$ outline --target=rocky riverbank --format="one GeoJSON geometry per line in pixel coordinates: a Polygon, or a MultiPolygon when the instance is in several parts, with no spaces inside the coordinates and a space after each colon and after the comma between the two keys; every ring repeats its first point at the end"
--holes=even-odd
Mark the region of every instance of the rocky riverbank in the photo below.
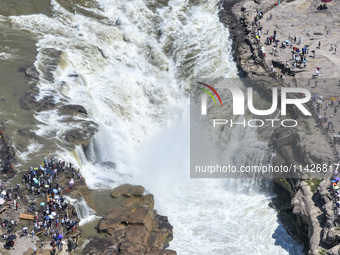
{"type": "MultiPolygon", "coordinates": [[[[339,61],[336,56],[336,46],[340,39],[337,27],[339,6],[332,3],[328,4],[328,9],[319,10],[320,1],[291,0],[278,2],[266,0],[260,0],[254,1],[244,0],[230,2],[224,1],[221,13],[221,21],[229,27],[233,44],[234,56],[242,77],[251,78],[256,84],[255,88],[259,91],[264,98],[271,98],[271,88],[277,86],[292,86],[305,87],[321,101],[320,105],[310,102],[308,106],[314,116],[310,117],[304,116],[292,108],[288,110],[290,117],[300,124],[294,128],[277,128],[273,134],[270,145],[277,152],[273,160],[273,165],[295,165],[310,166],[314,164],[329,165],[337,162],[337,144],[333,142],[329,127],[339,131],[338,125],[336,104],[339,97],[337,82],[337,73],[339,61]],[[325,117],[330,118],[333,124],[322,121],[325,117]],[[304,46],[307,50],[304,55],[299,54],[304,46]]],[[[340,231],[334,195],[330,180],[333,176],[331,172],[314,175],[304,170],[291,174],[290,178],[274,178],[275,188],[278,198],[273,200],[278,212],[278,217],[290,234],[303,243],[308,254],[339,254],[340,231]]]]}
{"type": "MultiPolygon", "coordinates": [[[[68,203],[69,197],[78,197],[80,191],[85,194],[89,191],[85,182],[78,171],[72,167],[59,160],[52,159],[48,161],[44,159],[42,165],[37,167],[31,167],[27,171],[14,171],[15,165],[15,158],[12,153],[9,148],[1,157],[7,156],[4,166],[10,164],[9,171],[3,167],[0,200],[0,212],[1,224],[0,231],[4,245],[0,249],[1,254],[31,254],[34,249],[41,254],[57,253],[62,254],[67,250],[70,252],[76,247],[75,240],[78,240],[81,233],[78,226],[79,220],[74,206],[68,203]],[[22,180],[15,184],[13,180],[9,182],[4,181],[5,177],[17,174],[16,179],[20,176],[22,180]]],[[[5,141],[1,140],[1,146],[11,143],[7,137],[5,141]]],[[[2,132],[2,137],[6,137],[6,133],[2,132]]],[[[88,201],[90,205],[92,201],[88,201]]]]}
{"type": "Polygon", "coordinates": [[[107,234],[105,238],[94,237],[86,246],[82,254],[123,254],[169,255],[178,254],[174,251],[165,249],[173,238],[172,227],[167,218],[158,214],[154,209],[154,199],[152,194],[144,195],[145,187],[126,184],[115,188],[111,194],[113,200],[117,201],[117,206],[113,207],[110,212],[101,219],[97,226],[98,232],[107,234]]]}

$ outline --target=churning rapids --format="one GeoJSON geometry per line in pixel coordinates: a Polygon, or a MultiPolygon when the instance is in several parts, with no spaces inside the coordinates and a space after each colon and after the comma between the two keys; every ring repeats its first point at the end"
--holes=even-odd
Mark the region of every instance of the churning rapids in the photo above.
{"type": "MultiPolygon", "coordinates": [[[[237,77],[236,66],[231,57],[231,43],[228,30],[218,21],[219,0],[186,1],[174,0],[115,0],[79,1],[51,0],[51,11],[38,14],[0,16],[0,22],[10,24],[12,29],[30,31],[37,40],[38,53],[34,65],[43,77],[39,82],[40,97],[52,95],[57,102],[83,105],[88,112],[86,120],[96,123],[98,130],[93,140],[85,151],[79,145],[73,153],[63,150],[65,132],[79,125],[76,117],[68,122],[54,110],[37,114],[36,118],[39,122],[37,135],[53,138],[60,146],[60,157],[68,159],[80,167],[90,189],[111,188],[123,183],[143,184],[147,190],[155,195],[157,211],[168,217],[174,228],[174,239],[169,246],[181,255],[246,254],[302,254],[302,249],[286,232],[277,220],[275,211],[267,206],[271,194],[262,192],[259,182],[254,180],[189,179],[189,102],[188,91],[192,82],[201,77],[237,77]],[[101,164],[108,161],[116,163],[116,170],[101,164]]],[[[267,142],[258,141],[255,131],[246,128],[242,130],[224,131],[224,145],[227,160],[240,165],[244,160],[255,162],[268,158],[267,142]]]]}

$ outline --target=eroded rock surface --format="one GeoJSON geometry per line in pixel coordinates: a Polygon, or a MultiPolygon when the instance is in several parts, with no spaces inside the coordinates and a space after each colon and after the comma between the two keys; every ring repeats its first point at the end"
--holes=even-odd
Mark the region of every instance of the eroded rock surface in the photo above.
{"type": "Polygon", "coordinates": [[[143,195],[145,188],[142,186],[134,186],[129,184],[125,184],[116,188],[112,193],[112,198],[120,201],[119,206],[114,207],[111,212],[104,216],[97,226],[98,231],[102,233],[107,233],[107,238],[101,238],[95,237],[84,249],[83,254],[91,254],[95,255],[110,254],[119,254],[123,255],[134,254],[159,255],[173,255],[178,254],[174,251],[164,249],[173,238],[172,227],[166,216],[158,215],[154,208],[154,200],[152,194],[143,195]]]}
{"type": "Polygon", "coordinates": [[[87,115],[87,111],[86,110],[83,106],[79,105],[63,105],[65,106],[61,106],[59,109],[60,114],[65,115],[74,115],[83,114],[87,115]]]}
{"type": "Polygon", "coordinates": [[[31,78],[35,78],[33,79],[39,80],[39,74],[37,70],[33,67],[29,67],[31,68],[26,68],[25,72],[24,70],[26,76],[30,77],[31,78]]]}

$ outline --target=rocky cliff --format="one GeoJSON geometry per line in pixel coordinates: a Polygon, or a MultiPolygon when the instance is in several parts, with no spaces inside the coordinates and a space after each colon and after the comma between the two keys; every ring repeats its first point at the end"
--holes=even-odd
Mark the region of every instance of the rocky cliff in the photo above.
{"type": "MultiPolygon", "coordinates": [[[[289,178],[273,178],[275,185],[274,190],[278,197],[273,202],[278,213],[278,217],[289,233],[304,245],[308,254],[340,254],[339,245],[338,247],[340,233],[334,212],[334,200],[330,186],[331,172],[325,173],[314,176],[304,170],[290,173],[289,178]]],[[[240,76],[252,79],[256,83],[255,87],[264,98],[271,98],[271,86],[291,86],[291,82],[295,85],[292,79],[287,83],[288,79],[282,80],[267,64],[272,64],[287,76],[296,74],[290,70],[284,70],[285,62],[276,57],[266,59],[261,51],[261,42],[255,37],[254,18],[260,10],[263,14],[261,25],[269,19],[269,12],[275,15],[276,1],[257,0],[259,1],[245,0],[241,1],[223,1],[220,16],[221,21],[229,28],[233,42],[233,54],[240,72],[240,76]]],[[[273,133],[270,144],[276,154],[273,160],[273,165],[292,165],[305,167],[314,164],[322,164],[329,165],[336,161],[334,146],[329,138],[322,125],[317,122],[316,116],[310,117],[303,116],[290,107],[289,112],[290,118],[297,120],[299,124],[296,128],[278,128],[273,133]]],[[[292,7],[285,6],[287,12],[296,12],[296,3],[292,3],[292,7]]],[[[311,103],[308,108],[313,112],[311,103]]],[[[301,16],[301,20],[305,17],[301,16]]]]}
{"type": "Polygon", "coordinates": [[[106,234],[106,238],[102,238],[96,237],[91,240],[84,249],[83,254],[118,254],[134,254],[157,255],[173,255],[178,254],[174,251],[165,249],[173,238],[172,227],[167,218],[158,214],[154,209],[154,199],[152,194],[143,195],[145,190],[143,186],[134,186],[129,184],[125,184],[114,189],[111,195],[117,202],[117,206],[109,213],[101,219],[97,227],[98,231],[106,234]]]}

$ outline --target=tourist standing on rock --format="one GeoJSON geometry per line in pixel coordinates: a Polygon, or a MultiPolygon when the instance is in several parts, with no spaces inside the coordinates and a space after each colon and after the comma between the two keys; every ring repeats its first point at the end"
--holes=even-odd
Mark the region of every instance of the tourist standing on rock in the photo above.
{"type": "Polygon", "coordinates": [[[315,73],[316,78],[318,78],[319,74],[319,70],[316,70],[315,73]]]}
{"type": "Polygon", "coordinates": [[[318,45],[319,50],[321,46],[321,42],[319,40],[318,45]]]}
{"type": "Polygon", "coordinates": [[[31,231],[32,238],[34,238],[34,230],[31,231]]]}
{"type": "Polygon", "coordinates": [[[332,124],[331,120],[329,123],[328,121],[328,126],[327,126],[329,130],[331,128],[332,124]]]}
{"type": "Polygon", "coordinates": [[[315,52],[316,54],[315,50],[310,51],[312,52],[313,56],[314,60],[315,58],[315,52]]]}

